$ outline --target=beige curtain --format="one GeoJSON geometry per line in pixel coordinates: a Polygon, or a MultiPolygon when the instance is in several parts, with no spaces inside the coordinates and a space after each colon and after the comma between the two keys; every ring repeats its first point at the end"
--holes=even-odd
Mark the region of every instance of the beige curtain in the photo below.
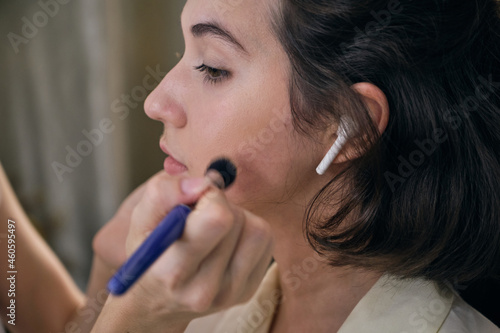
{"type": "Polygon", "coordinates": [[[91,261],[91,240],[96,231],[111,217],[126,193],[162,167],[162,155],[157,146],[162,127],[145,116],[142,105],[145,97],[158,82],[160,73],[168,72],[177,60],[176,53],[182,53],[183,48],[179,17],[185,1],[135,0],[45,0],[37,1],[17,0],[13,1],[0,1],[0,30],[1,34],[0,63],[0,158],[23,204],[37,227],[62,260],[82,289],[86,284],[91,261]]]}

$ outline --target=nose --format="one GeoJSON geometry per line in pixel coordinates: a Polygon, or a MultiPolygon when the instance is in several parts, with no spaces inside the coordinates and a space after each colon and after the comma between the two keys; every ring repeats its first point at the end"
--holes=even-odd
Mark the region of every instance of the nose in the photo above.
{"type": "Polygon", "coordinates": [[[185,126],[187,122],[187,118],[182,101],[182,87],[186,85],[182,82],[179,63],[164,77],[160,83],[151,93],[146,100],[144,106],[145,112],[149,118],[163,122],[165,126],[169,125],[174,127],[181,128],[185,126]]]}

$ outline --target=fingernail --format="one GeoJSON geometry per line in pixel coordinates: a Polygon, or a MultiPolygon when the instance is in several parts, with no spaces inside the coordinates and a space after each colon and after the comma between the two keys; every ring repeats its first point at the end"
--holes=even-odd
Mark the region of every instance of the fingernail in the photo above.
{"type": "Polygon", "coordinates": [[[192,195],[200,193],[203,189],[205,184],[205,179],[203,178],[187,178],[181,180],[181,189],[184,194],[188,195],[192,195]]]}

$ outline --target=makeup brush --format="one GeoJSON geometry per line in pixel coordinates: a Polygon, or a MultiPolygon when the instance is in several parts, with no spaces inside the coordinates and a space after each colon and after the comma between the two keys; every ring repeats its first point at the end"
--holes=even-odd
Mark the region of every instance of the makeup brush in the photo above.
{"type": "MultiPolygon", "coordinates": [[[[191,211],[191,208],[185,205],[176,205],[151,233],[135,252],[128,259],[114,275],[108,283],[107,288],[111,294],[118,295],[125,293],[153,263],[166,249],[182,235],[187,217],[191,211]]],[[[236,168],[232,162],[225,158],[219,158],[209,165],[205,174],[206,184],[205,188],[212,184],[220,189],[224,189],[230,186],[234,181],[236,177],[236,168]]]]}

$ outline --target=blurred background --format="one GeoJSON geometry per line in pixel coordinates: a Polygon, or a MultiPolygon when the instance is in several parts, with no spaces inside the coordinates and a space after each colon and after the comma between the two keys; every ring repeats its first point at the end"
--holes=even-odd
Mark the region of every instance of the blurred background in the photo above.
{"type": "Polygon", "coordinates": [[[92,256],[91,242],[94,235],[101,226],[106,223],[129,192],[162,167],[163,154],[157,145],[163,125],[146,117],[143,108],[145,98],[177,61],[184,48],[180,23],[180,16],[185,0],[161,0],[46,0],[36,1],[20,0],[12,1],[0,0],[0,134],[0,159],[24,207],[39,231],[61,259],[83,291],[86,287],[92,256]]]}
{"type": "MultiPolygon", "coordinates": [[[[164,156],[157,144],[163,125],[146,117],[143,108],[145,98],[159,82],[162,76],[174,66],[184,48],[179,16],[186,0],[30,0],[0,1],[0,159],[24,207],[36,227],[62,261],[82,290],[86,288],[92,257],[92,238],[99,228],[109,220],[127,194],[161,168],[164,156]]],[[[500,312],[496,295],[500,295],[500,281],[487,280],[459,290],[462,296],[479,310],[500,325],[500,312]]]]}

